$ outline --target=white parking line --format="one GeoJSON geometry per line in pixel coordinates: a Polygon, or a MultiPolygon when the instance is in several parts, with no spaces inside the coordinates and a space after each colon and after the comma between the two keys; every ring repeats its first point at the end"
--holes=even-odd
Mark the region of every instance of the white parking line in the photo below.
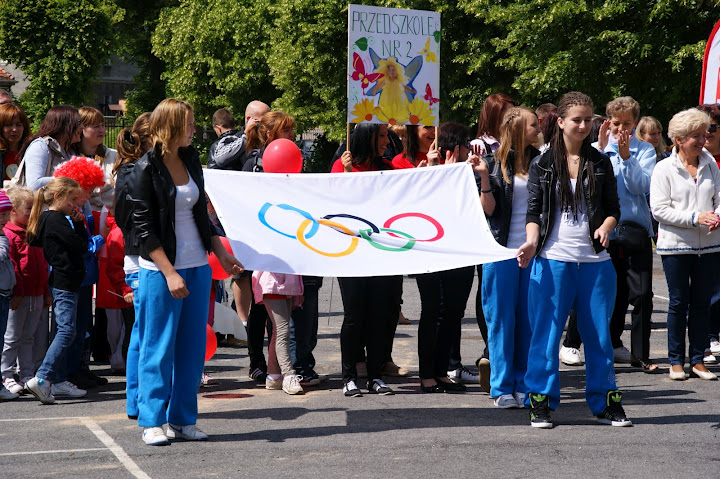
{"type": "Polygon", "coordinates": [[[4,453],[0,453],[0,456],[15,456],[26,455],[47,454],[70,453],[86,452],[99,451],[107,451],[107,448],[96,448],[74,449],[58,450],[36,451],[18,452],[4,453]]]}
{"type": "Polygon", "coordinates": [[[654,297],[667,301],[669,301],[669,298],[666,298],[666,297],[655,294],[654,297]]]}
{"type": "Polygon", "coordinates": [[[84,417],[80,419],[85,426],[111,451],[126,469],[138,479],[151,479],[148,475],[137,466],[137,465],[113,439],[95,422],[89,418],[84,417]]]}

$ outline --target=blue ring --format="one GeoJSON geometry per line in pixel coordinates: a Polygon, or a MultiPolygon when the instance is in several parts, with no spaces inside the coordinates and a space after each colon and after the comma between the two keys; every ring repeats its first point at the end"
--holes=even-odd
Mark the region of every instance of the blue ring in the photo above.
{"type": "MultiPolygon", "coordinates": [[[[307,212],[286,204],[278,204],[277,207],[288,211],[293,211],[298,213],[313,223],[309,233],[304,237],[310,238],[316,234],[319,228],[319,225],[315,219],[307,212]]],[[[266,202],[259,211],[258,216],[259,221],[264,225],[277,233],[292,239],[297,239],[295,235],[287,234],[269,225],[265,217],[267,210],[274,205],[270,204],[272,203],[266,202]]]]}

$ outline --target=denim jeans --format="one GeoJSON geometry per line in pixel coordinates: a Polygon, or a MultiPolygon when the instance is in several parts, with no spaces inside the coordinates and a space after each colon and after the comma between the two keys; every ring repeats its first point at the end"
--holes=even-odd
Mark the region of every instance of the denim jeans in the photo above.
{"type": "Polygon", "coordinates": [[[662,261],[669,292],[669,301],[667,322],[668,332],[668,357],[671,365],[685,365],[685,331],[687,326],[689,342],[688,354],[692,365],[703,364],[704,349],[709,345],[708,337],[710,301],[720,253],[704,255],[662,255],[662,261]]]}
{"type": "Polygon", "coordinates": [[[38,370],[36,376],[54,383],[64,382],[67,378],[67,372],[66,365],[71,346],[76,335],[76,319],[78,300],[78,293],[50,287],[50,291],[53,299],[54,318],[57,328],[57,332],[46,354],[42,364],[38,370]]]}
{"type": "Polygon", "coordinates": [[[92,322],[92,285],[90,286],[83,286],[79,288],[76,306],[75,336],[67,355],[67,360],[66,373],[71,375],[83,371],[89,371],[90,341],[86,338],[92,322]]]}

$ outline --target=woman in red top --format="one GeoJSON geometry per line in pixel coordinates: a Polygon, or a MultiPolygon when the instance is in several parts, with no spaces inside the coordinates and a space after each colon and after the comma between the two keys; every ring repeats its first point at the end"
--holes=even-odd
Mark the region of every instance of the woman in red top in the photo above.
{"type": "Polygon", "coordinates": [[[24,111],[17,105],[13,103],[0,104],[0,187],[3,180],[11,180],[17,168],[20,158],[19,153],[24,141],[30,134],[30,128],[29,121],[24,111]]]}
{"type": "MultiPolygon", "coordinates": [[[[344,309],[344,318],[340,336],[341,342],[342,373],[344,385],[343,392],[345,396],[354,397],[362,395],[357,384],[358,374],[356,364],[360,361],[364,341],[367,352],[367,389],[370,394],[390,395],[394,393],[382,380],[382,363],[388,337],[387,328],[397,322],[402,284],[402,276],[374,276],[372,277],[350,277],[338,278],[344,309]]],[[[371,124],[362,124],[356,126],[350,137],[349,149],[333,165],[331,172],[346,172],[373,171],[393,169],[391,162],[382,157],[389,142],[387,125],[371,124]]]]}
{"type": "Polygon", "coordinates": [[[392,161],[394,169],[404,169],[428,165],[428,161],[427,154],[435,140],[435,126],[418,126],[408,125],[403,143],[404,147],[404,152],[394,157],[392,161]]]}

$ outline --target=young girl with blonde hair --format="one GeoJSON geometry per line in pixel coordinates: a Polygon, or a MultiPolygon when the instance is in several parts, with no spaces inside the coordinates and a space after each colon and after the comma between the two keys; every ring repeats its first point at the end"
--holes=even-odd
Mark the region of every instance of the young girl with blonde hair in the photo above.
{"type": "Polygon", "coordinates": [[[78,292],[85,275],[83,256],[88,250],[88,238],[82,214],[77,205],[85,197],[85,193],[75,181],[66,177],[56,177],[38,190],[34,200],[26,231],[26,236],[28,244],[42,248],[46,260],[52,268],[49,281],[57,332],[46,354],[43,362],[33,378],[27,382],[26,387],[34,396],[44,404],[53,404],[56,396],[82,397],[87,393],[67,380],[66,369],[67,356],[76,335],[76,319],[78,303],[78,292]],[[72,224],[68,221],[67,217],[71,218],[72,224]]]}

